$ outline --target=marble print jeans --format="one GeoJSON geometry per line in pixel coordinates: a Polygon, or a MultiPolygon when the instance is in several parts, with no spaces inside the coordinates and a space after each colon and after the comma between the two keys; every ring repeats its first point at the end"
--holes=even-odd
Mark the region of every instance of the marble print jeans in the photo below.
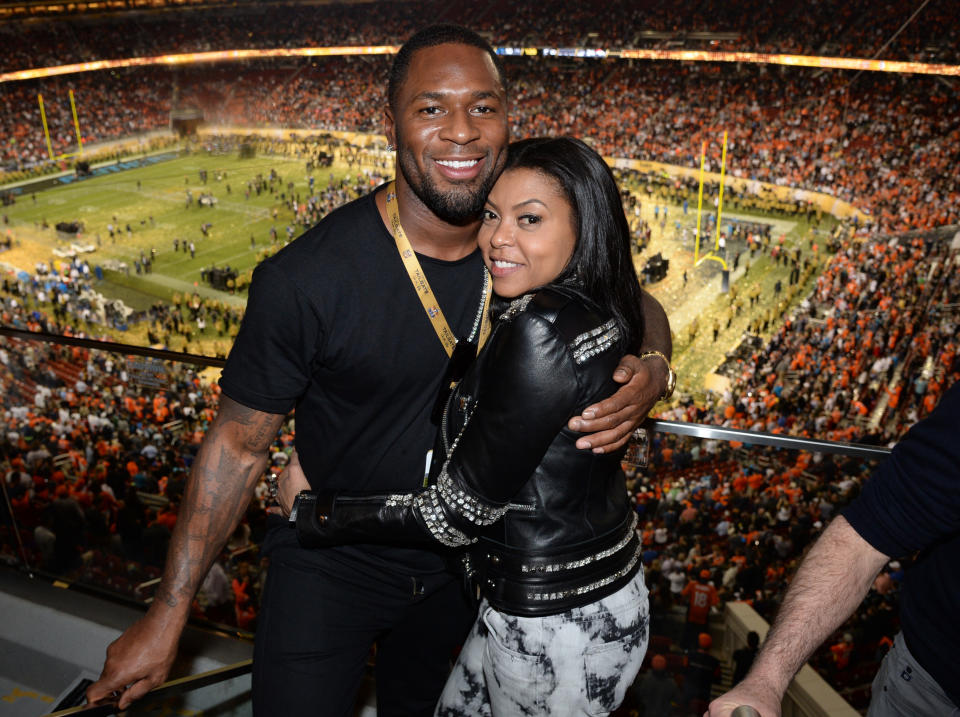
{"type": "Polygon", "coordinates": [[[541,617],[518,617],[499,612],[482,600],[477,619],[448,680],[435,712],[436,717],[514,717],[518,715],[569,716],[606,715],[619,706],[640,668],[648,643],[648,594],[641,569],[632,580],[617,592],[596,602],[556,615],[541,617]]]}

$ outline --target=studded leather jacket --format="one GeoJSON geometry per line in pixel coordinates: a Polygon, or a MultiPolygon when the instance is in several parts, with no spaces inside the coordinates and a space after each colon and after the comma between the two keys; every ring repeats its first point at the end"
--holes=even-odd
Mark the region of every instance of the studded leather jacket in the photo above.
{"type": "Polygon", "coordinates": [[[515,300],[501,315],[487,344],[448,400],[435,450],[429,486],[410,493],[385,495],[301,494],[295,521],[301,544],[315,546],[359,542],[436,542],[458,550],[466,573],[494,608],[519,616],[553,614],[606,597],[628,582],[639,567],[640,547],[620,465],[622,452],[597,454],[574,447],[579,435],[566,427],[567,420],[590,404],[610,396],[617,388],[611,377],[625,349],[618,325],[598,313],[587,299],[569,288],[549,287],[515,300]]]}

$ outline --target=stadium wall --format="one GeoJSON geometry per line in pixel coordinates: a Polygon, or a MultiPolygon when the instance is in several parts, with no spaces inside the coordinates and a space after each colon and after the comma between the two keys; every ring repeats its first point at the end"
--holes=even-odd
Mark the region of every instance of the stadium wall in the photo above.
{"type": "Polygon", "coordinates": [[[111,160],[91,165],[89,175],[80,175],[74,170],[66,170],[55,175],[3,185],[0,189],[13,195],[17,196],[75,183],[87,179],[151,165],[160,162],[177,158],[180,154],[176,151],[164,150],[141,157],[111,160]]]}
{"type": "MultiPolygon", "coordinates": [[[[870,222],[869,215],[847,202],[825,193],[731,176],[728,174],[724,176],[724,183],[726,187],[758,195],[763,189],[782,201],[795,201],[800,200],[812,203],[823,212],[831,215],[840,220],[856,218],[860,222],[870,222]]],[[[623,169],[632,169],[642,172],[660,172],[675,176],[699,178],[699,169],[666,164],[652,161],[646,161],[624,158],[605,158],[611,166],[623,169]]],[[[719,183],[721,178],[720,173],[704,171],[704,180],[719,183]]]]}

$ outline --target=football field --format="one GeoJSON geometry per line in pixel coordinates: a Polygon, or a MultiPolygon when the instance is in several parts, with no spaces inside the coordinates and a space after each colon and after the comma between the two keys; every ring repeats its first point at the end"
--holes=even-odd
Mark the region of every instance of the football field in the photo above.
{"type": "Polygon", "coordinates": [[[235,269],[241,276],[251,270],[266,252],[282,247],[290,234],[300,235],[304,226],[296,225],[289,201],[292,195],[304,202],[312,193],[308,177],[313,176],[315,192],[327,188],[332,171],[337,183],[346,172],[317,168],[308,174],[303,161],[271,156],[240,160],[235,152],[226,156],[198,153],[144,167],[87,179],[57,188],[20,195],[15,205],[3,208],[5,227],[21,245],[0,258],[33,274],[36,262],[55,260],[54,250],[65,251],[73,244],[95,249],[82,255],[91,264],[105,268],[105,281],[98,287],[102,294],[124,299],[133,309],[142,309],[158,299],[166,301],[174,294],[193,291],[242,304],[243,298],[204,287],[200,271],[211,267],[235,269]],[[63,238],[55,228],[58,222],[83,222],[84,230],[75,238],[63,238]],[[268,181],[273,171],[278,177],[271,191],[248,190],[248,182],[268,181]],[[149,257],[154,256],[150,273],[137,274],[134,263],[149,257]]]}

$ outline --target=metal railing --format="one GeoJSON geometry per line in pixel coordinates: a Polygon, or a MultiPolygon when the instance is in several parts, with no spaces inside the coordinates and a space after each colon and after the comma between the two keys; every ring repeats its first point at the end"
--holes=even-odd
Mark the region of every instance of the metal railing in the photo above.
{"type": "Polygon", "coordinates": [[[658,432],[731,442],[735,441],[746,444],[770,446],[780,448],[867,458],[882,459],[890,455],[890,449],[878,446],[841,442],[727,428],[713,425],[661,420],[648,421],[647,427],[658,432]]]}
{"type": "MultiPolygon", "coordinates": [[[[250,673],[252,669],[252,660],[247,660],[212,670],[168,681],[156,687],[138,700],[138,704],[147,704],[215,684],[250,673]]],[[[44,717],[64,717],[68,715],[81,715],[85,717],[105,717],[119,713],[118,704],[119,694],[92,704],[77,706],[49,713],[44,717]]]]}
{"type": "MultiPolygon", "coordinates": [[[[867,458],[884,458],[891,452],[888,448],[863,444],[850,443],[728,428],[714,425],[662,420],[649,420],[645,426],[654,431],[698,438],[799,450],[867,458]]],[[[222,368],[225,364],[225,359],[127,344],[38,332],[33,332],[0,325],[0,336],[7,336],[24,340],[33,340],[79,347],[129,355],[136,355],[182,363],[222,368]]]]}
{"type": "Polygon", "coordinates": [[[5,326],[0,326],[0,335],[18,339],[73,346],[127,355],[135,355],[183,363],[213,367],[223,367],[226,363],[225,359],[182,352],[177,352],[129,344],[40,332],[36,332],[5,326]]]}

